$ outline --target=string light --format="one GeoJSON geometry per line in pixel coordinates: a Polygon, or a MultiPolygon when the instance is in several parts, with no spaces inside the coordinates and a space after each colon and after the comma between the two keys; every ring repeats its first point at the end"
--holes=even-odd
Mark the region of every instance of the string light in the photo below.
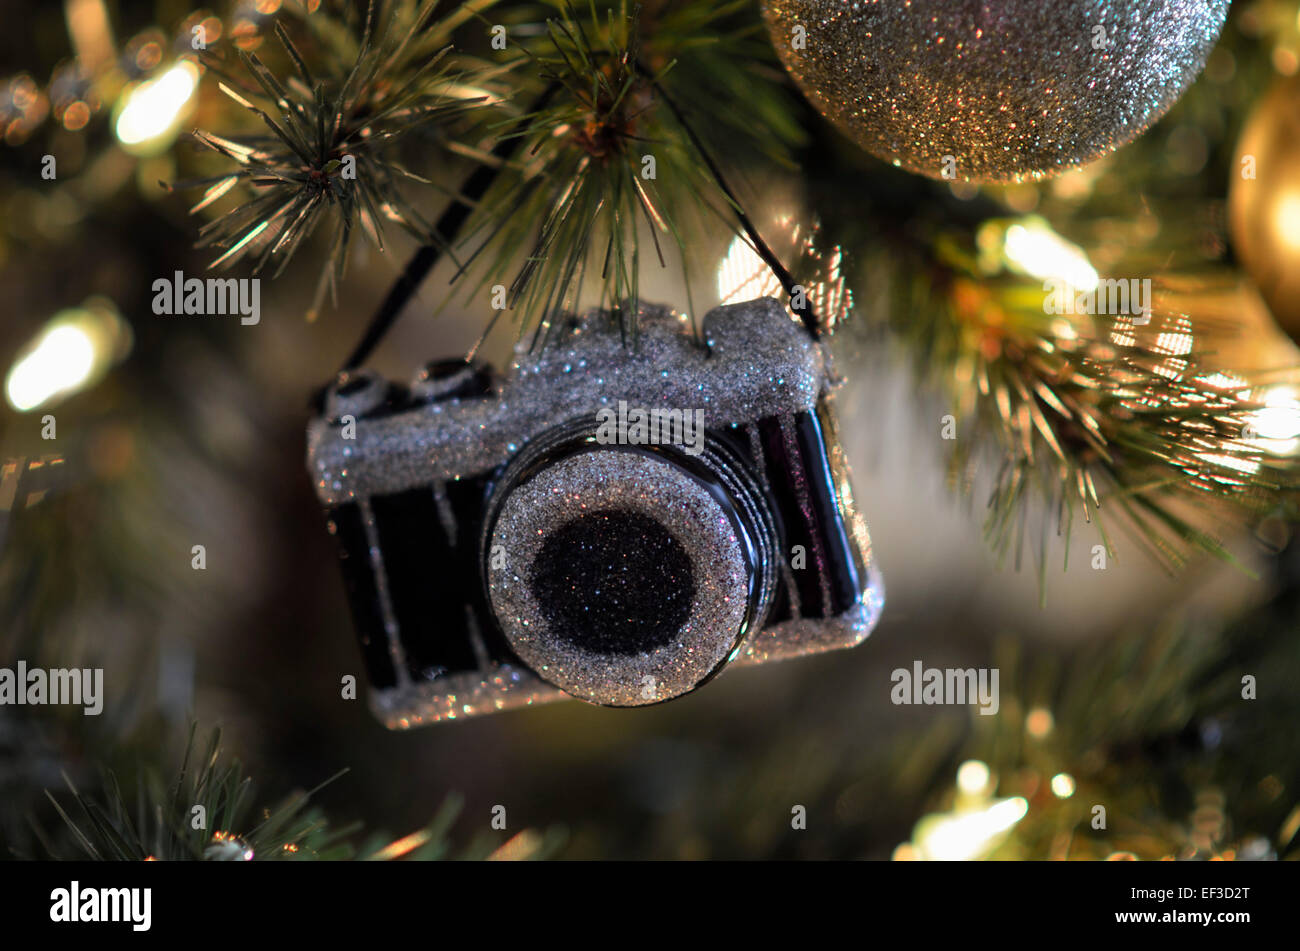
{"type": "Polygon", "coordinates": [[[372,855],[370,859],[378,861],[387,861],[397,859],[411,852],[427,843],[432,835],[426,828],[399,838],[372,855]]]}
{"type": "Polygon", "coordinates": [[[511,838],[488,856],[489,861],[520,861],[529,859],[537,854],[543,843],[542,837],[532,829],[525,829],[511,838]]]}
{"type": "Polygon", "coordinates": [[[1076,291],[1085,293],[1096,290],[1099,285],[1099,277],[1083,249],[1060,236],[1045,219],[1033,214],[1008,223],[1006,219],[994,219],[983,223],[977,235],[977,244],[980,250],[980,267],[988,274],[1004,269],[1041,280],[1059,280],[1076,291]]]}
{"type": "Polygon", "coordinates": [[[1036,739],[1041,739],[1049,735],[1054,726],[1054,720],[1050,711],[1043,708],[1037,708],[1029,712],[1026,718],[1026,730],[1030,736],[1036,739]]]}
{"type": "Polygon", "coordinates": [[[977,760],[970,760],[961,764],[957,772],[957,801],[950,812],[925,816],[918,822],[910,842],[899,846],[893,854],[895,860],[962,861],[984,858],[1001,842],[1009,830],[1028,813],[1028,802],[1023,796],[993,800],[994,778],[987,764],[977,760]]]}
{"type": "Polygon", "coordinates": [[[125,356],[130,347],[130,331],[109,302],[96,298],[77,308],[61,311],[51,318],[33,341],[21,351],[6,377],[5,394],[9,405],[21,412],[30,411],[89,387],[98,381],[113,363],[125,356]]]}
{"type": "Polygon", "coordinates": [[[168,146],[189,109],[190,103],[198,84],[199,75],[198,68],[191,62],[184,60],[177,63],[157,78],[140,83],[123,95],[122,100],[125,104],[117,116],[115,130],[118,140],[127,150],[136,154],[147,154],[163,150],[168,146]]]}
{"type": "Polygon", "coordinates": [[[204,859],[208,861],[230,861],[234,860],[247,861],[253,860],[255,856],[254,849],[240,837],[225,831],[217,831],[213,834],[211,842],[204,852],[204,859]]]}
{"type": "Polygon", "coordinates": [[[1076,787],[1075,780],[1069,774],[1062,772],[1052,777],[1051,782],[1051,787],[1053,792],[1058,798],[1065,799],[1069,798],[1074,794],[1076,787]]]}
{"type": "Polygon", "coordinates": [[[969,812],[930,817],[931,822],[920,824],[913,844],[923,858],[933,861],[968,861],[984,857],[997,845],[1005,834],[1028,813],[1028,802],[1022,796],[995,801],[985,808],[969,812]]]}
{"type": "Polygon", "coordinates": [[[982,762],[975,760],[963,762],[959,768],[957,774],[957,784],[960,791],[969,795],[978,795],[987,791],[990,780],[990,772],[988,766],[982,762]]]}
{"type": "Polygon", "coordinates": [[[1013,268],[1040,279],[1059,278],[1077,290],[1086,291],[1096,290],[1099,282],[1098,274],[1091,265],[1082,249],[1056,234],[1047,224],[1036,219],[1029,219],[1026,224],[1016,224],[1007,229],[1004,252],[1013,268]]]}

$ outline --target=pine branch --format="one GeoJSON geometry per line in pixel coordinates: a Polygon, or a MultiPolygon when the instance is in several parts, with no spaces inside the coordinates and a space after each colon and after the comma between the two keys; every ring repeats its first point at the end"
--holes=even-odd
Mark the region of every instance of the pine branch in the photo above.
{"type": "MultiPolygon", "coordinates": [[[[353,855],[347,839],[358,831],[358,825],[332,829],[322,813],[308,804],[312,796],[345,773],[345,769],[310,791],[292,795],[265,813],[262,822],[252,825],[251,779],[244,774],[239,762],[222,757],[220,729],[214,729],[200,757],[196,741],[197,725],[192,722],[181,767],[170,784],[164,786],[157,775],[150,772],[140,784],[133,810],[112,772],[103,771],[100,797],[81,791],[64,775],[73,801],[66,807],[52,792],[46,794],[82,852],[81,859],[127,861],[264,860],[340,859],[353,855]]],[[[52,849],[52,858],[71,858],[52,849]]]]}
{"type": "MultiPolygon", "coordinates": [[[[1189,517],[1190,510],[1211,507],[1224,522],[1246,522],[1287,502],[1295,486],[1291,464],[1253,431],[1264,408],[1247,377],[1213,364],[1217,336],[1212,323],[1156,306],[1144,319],[1123,315],[1053,314],[1046,305],[1042,282],[1002,270],[991,274],[952,248],[946,249],[948,305],[922,314],[907,331],[933,366],[940,366],[964,427],[952,456],[954,470],[966,469],[984,447],[998,445],[1003,460],[991,493],[985,527],[995,551],[1020,560],[1033,517],[1044,519],[1043,529],[1068,538],[1074,524],[1097,522],[1109,555],[1115,555],[1100,519],[1121,522],[1171,571],[1184,565],[1189,552],[1198,551],[1231,561],[1230,551],[1189,517]]],[[[1008,231],[1006,223],[988,222],[984,228],[1008,231]]],[[[1039,544],[1040,567],[1047,547],[1039,544]]]]}
{"type": "Polygon", "coordinates": [[[46,795],[71,836],[79,854],[66,854],[39,827],[34,830],[51,858],[77,858],[101,861],[199,861],[336,860],[356,858],[379,861],[495,858],[515,860],[551,857],[564,844],[563,832],[525,829],[502,845],[499,835],[485,833],[454,851],[448,836],[463,802],[457,795],[448,797],[428,826],[392,841],[380,833],[370,834],[359,848],[352,841],[362,829],[360,822],[336,828],[310,800],[324,788],[348,773],[344,769],[310,790],[293,793],[272,808],[253,810],[252,780],[237,761],[224,756],[219,728],[213,730],[205,747],[197,746],[197,724],[191,723],[182,764],[170,783],[164,784],[156,773],[148,771],[138,786],[133,809],[112,771],[104,771],[98,796],[80,790],[65,776],[72,800],[66,803],[49,791],[46,795]]]}
{"type": "MultiPolygon", "coordinates": [[[[544,344],[553,315],[584,308],[583,291],[588,278],[600,286],[598,305],[616,314],[627,337],[633,339],[642,265],[666,267],[674,253],[686,281],[687,244],[710,214],[734,231],[736,204],[700,146],[670,102],[674,74],[688,60],[695,79],[726,61],[736,82],[742,77],[751,84],[748,94],[764,113],[785,93],[772,77],[759,75],[734,54],[753,41],[753,31],[730,32],[725,26],[738,15],[739,5],[656,17],[663,5],[629,11],[627,2],[599,6],[590,1],[584,9],[560,2],[540,41],[526,40],[518,47],[530,66],[525,73],[560,90],[551,102],[522,116],[522,125],[502,134],[520,137],[522,160],[511,163],[470,224],[463,241],[471,250],[457,280],[474,271],[468,294],[498,283],[507,288],[507,303],[523,327],[534,326],[534,345],[544,344]]],[[[783,159],[792,131],[788,122],[772,131],[751,126],[729,143],[731,153],[783,159]]],[[[689,93],[701,127],[725,128],[735,122],[725,98],[712,98],[697,86],[689,93]]]]}
{"type": "Polygon", "coordinates": [[[441,237],[404,194],[405,183],[438,187],[426,168],[420,175],[403,167],[394,150],[407,135],[426,126],[442,126],[497,101],[486,89],[501,70],[451,55],[450,32],[462,16],[433,20],[436,2],[393,4],[385,16],[371,0],[356,53],[337,37],[349,35],[337,21],[327,30],[319,13],[306,18],[317,38],[327,34],[333,41],[316,43],[324,52],[313,65],[278,20],[273,28],[291,63],[292,73],[283,82],[254,54],[238,51],[235,55],[254,84],[234,75],[228,62],[209,56],[206,67],[221,78],[220,90],[264,124],[272,135],[228,138],[196,130],[195,139],[237,166],[227,175],[176,186],[209,185],[192,212],[201,211],[241,184],[250,187],[252,196],[201,228],[199,246],[221,249],[213,268],[251,259],[254,274],[276,261],[278,277],[299,249],[327,219],[333,221],[333,238],[308,317],[316,316],[327,292],[333,300],[346,269],[354,236],[358,230],[381,251],[385,249],[384,224],[393,224],[425,243],[441,243],[441,237]]]}

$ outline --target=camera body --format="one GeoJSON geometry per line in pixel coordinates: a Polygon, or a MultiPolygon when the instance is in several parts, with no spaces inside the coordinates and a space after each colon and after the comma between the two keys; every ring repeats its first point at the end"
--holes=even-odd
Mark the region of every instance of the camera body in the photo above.
{"type": "Polygon", "coordinates": [[[854,506],[828,400],[832,384],[826,351],[777,301],[767,298],[713,309],[703,320],[700,341],[685,316],[647,305],[639,312],[633,340],[606,311],[566,319],[539,351],[520,345],[507,377],[459,359],[428,364],[408,388],[363,371],[344,375],[325,391],[308,431],[308,466],[339,549],[345,585],[370,684],[370,707],[394,730],[570,697],[608,706],[637,706],[668,700],[694,690],[730,665],[752,664],[856,645],[871,632],[884,601],[865,526],[854,506]]]}

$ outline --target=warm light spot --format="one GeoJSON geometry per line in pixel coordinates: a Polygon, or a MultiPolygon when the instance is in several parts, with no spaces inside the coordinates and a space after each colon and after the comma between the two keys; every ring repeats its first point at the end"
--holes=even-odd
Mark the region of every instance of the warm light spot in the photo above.
{"type": "MultiPolygon", "coordinates": [[[[804,288],[807,301],[825,326],[834,328],[847,314],[853,306],[852,293],[845,286],[842,249],[836,245],[820,251],[816,243],[817,226],[806,228],[795,222],[792,216],[785,214],[775,217],[775,230],[781,237],[781,244],[793,245],[793,257],[817,261],[817,279],[804,288]]],[[[738,234],[732,241],[718,269],[716,280],[719,299],[724,304],[764,297],[782,298],[785,294],[782,285],[747,237],[738,234]]]]}
{"type": "Polygon", "coordinates": [[[77,390],[89,377],[95,363],[95,348],[89,336],[82,328],[66,325],[47,332],[33,350],[14,365],[6,379],[6,395],[11,406],[20,411],[27,411],[38,407],[57,395],[77,390]]]}
{"type": "Polygon", "coordinates": [[[29,411],[60,397],[81,390],[96,382],[114,361],[124,356],[131,346],[129,329],[106,300],[93,297],[81,307],[61,311],[48,321],[34,340],[20,351],[6,378],[5,393],[9,404],[18,411],[29,411]]]}
{"type": "Polygon", "coordinates": [[[1261,467],[1260,462],[1250,459],[1245,459],[1218,453],[1200,453],[1196,456],[1206,464],[1242,473],[1246,475],[1253,475],[1258,472],[1261,467]]]}
{"type": "Polygon", "coordinates": [[[488,861],[516,861],[527,860],[536,854],[542,845],[542,840],[540,835],[534,831],[526,829],[518,833],[488,856],[488,861]]]}
{"type": "Polygon", "coordinates": [[[65,17],[77,59],[88,74],[96,74],[114,60],[114,43],[109,14],[104,0],[65,0],[65,17]]]}
{"type": "Polygon", "coordinates": [[[1244,399],[1244,392],[1248,387],[1246,381],[1242,378],[1233,374],[1218,372],[1202,375],[1196,379],[1206,386],[1211,388],[1229,391],[1244,399]]]}
{"type": "Polygon", "coordinates": [[[67,106],[63,113],[62,121],[65,128],[69,131],[78,131],[86,126],[91,116],[91,111],[86,102],[78,100],[67,106]]]}
{"type": "Polygon", "coordinates": [[[212,840],[208,850],[216,857],[226,859],[232,857],[232,853],[243,861],[250,861],[254,859],[255,853],[251,847],[239,837],[226,831],[218,830],[213,833],[212,840]]]}
{"type": "Polygon", "coordinates": [[[1036,739],[1042,739],[1050,733],[1054,726],[1054,720],[1052,714],[1045,708],[1036,708],[1027,715],[1026,722],[1026,730],[1030,736],[1036,739]]]}
{"type": "Polygon", "coordinates": [[[1059,798],[1065,799],[1070,797],[1074,794],[1076,787],[1076,783],[1072,776],[1066,773],[1059,773],[1051,778],[1051,787],[1054,794],[1059,798]]]}
{"type": "Polygon", "coordinates": [[[1273,210],[1273,221],[1275,230],[1279,238],[1293,251],[1300,250],[1300,192],[1293,192],[1283,194],[1278,200],[1273,210]]]}
{"type": "Polygon", "coordinates": [[[1082,249],[1061,237],[1043,221],[1031,218],[1009,227],[1006,232],[1003,251],[1008,263],[1018,271],[1040,279],[1057,279],[1080,291],[1095,290],[1100,279],[1082,249]]]}
{"type": "Polygon", "coordinates": [[[153,70],[162,60],[162,48],[158,42],[151,40],[142,44],[137,51],[135,57],[136,66],[143,71],[153,70]]]}
{"type": "Polygon", "coordinates": [[[1188,333],[1160,333],[1157,338],[1154,349],[1164,354],[1181,356],[1192,353],[1194,341],[1193,335],[1188,333]]]}
{"type": "Polygon", "coordinates": [[[197,68],[193,63],[183,61],[173,66],[158,78],[142,83],[125,95],[126,104],[117,118],[115,129],[118,139],[124,146],[140,148],[158,144],[174,132],[197,86],[199,76],[197,68]]]}
{"type": "Polygon", "coordinates": [[[963,762],[959,768],[957,774],[957,784],[961,792],[971,795],[976,795],[987,792],[990,780],[990,772],[988,766],[982,762],[975,760],[963,762]]]}
{"type": "Polygon", "coordinates": [[[1137,339],[1130,327],[1117,320],[1114,327],[1110,332],[1109,337],[1111,343],[1118,347],[1132,347],[1136,345],[1137,339]]]}
{"type": "Polygon", "coordinates": [[[371,858],[375,860],[391,860],[399,858],[420,847],[429,840],[431,833],[427,830],[421,830],[399,838],[374,854],[371,858]]]}
{"type": "Polygon", "coordinates": [[[1269,388],[1257,401],[1263,404],[1261,408],[1248,414],[1243,429],[1243,435],[1249,444],[1277,455],[1290,455],[1300,448],[1300,401],[1295,390],[1289,386],[1280,385],[1269,388]]]}
{"type": "MultiPolygon", "coordinates": [[[[771,272],[761,257],[746,237],[737,235],[732,241],[717,273],[717,286],[719,298],[723,304],[779,294],[781,288],[780,283],[771,272]]],[[[782,227],[788,224],[788,219],[781,219],[777,225],[782,227]]]]}
{"type": "Polygon", "coordinates": [[[1021,796],[997,802],[985,809],[973,812],[948,815],[938,819],[922,835],[916,844],[927,859],[942,861],[967,861],[981,857],[996,845],[999,837],[1023,818],[1028,812],[1028,802],[1021,796]]]}

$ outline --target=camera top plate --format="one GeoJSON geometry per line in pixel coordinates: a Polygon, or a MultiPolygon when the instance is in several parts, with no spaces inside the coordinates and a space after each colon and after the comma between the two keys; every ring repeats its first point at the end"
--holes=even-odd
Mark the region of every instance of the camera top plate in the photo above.
{"type": "Polygon", "coordinates": [[[828,354],[775,298],[762,298],[712,309],[702,321],[703,343],[695,338],[688,318],[668,308],[644,304],[639,311],[636,337],[625,341],[617,321],[608,312],[594,311],[556,326],[546,346],[533,353],[521,342],[508,374],[485,395],[412,402],[409,396],[379,401],[374,409],[355,417],[350,439],[342,418],[348,403],[338,398],[341,386],[357,391],[355,378],[326,392],[325,409],[308,426],[308,463],[321,503],[327,506],[491,471],[506,462],[534,435],[564,419],[592,415],[623,400],[632,405],[704,410],[710,429],[779,414],[811,410],[830,384],[828,354]]]}

